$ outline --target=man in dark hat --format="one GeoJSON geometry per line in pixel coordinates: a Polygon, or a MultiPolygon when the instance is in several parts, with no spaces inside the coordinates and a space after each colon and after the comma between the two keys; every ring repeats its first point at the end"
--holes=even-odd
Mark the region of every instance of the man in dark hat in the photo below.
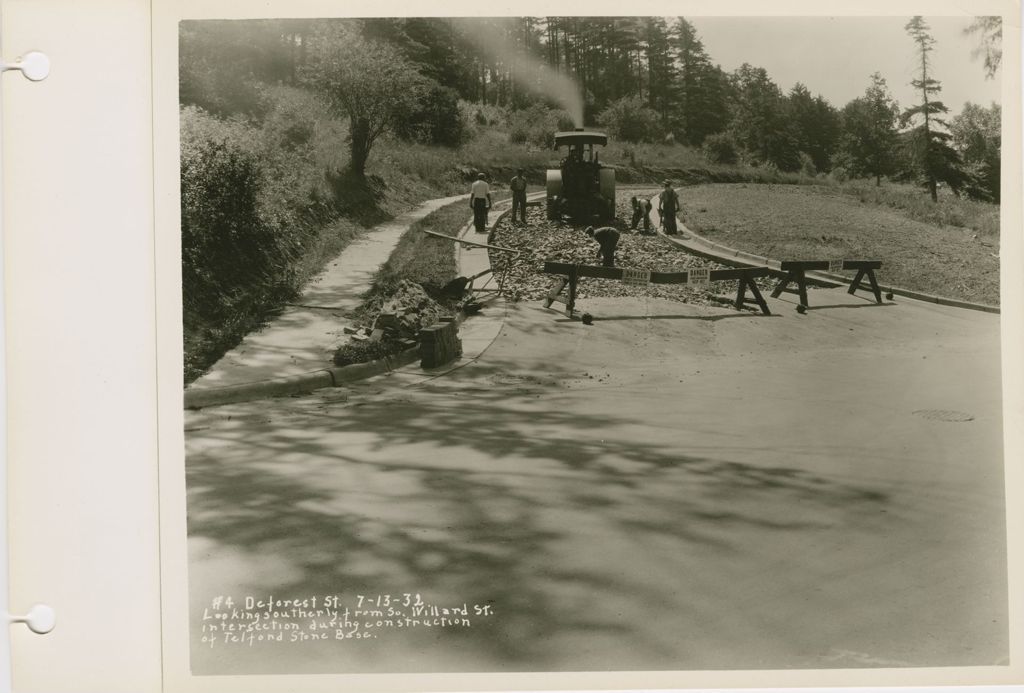
{"type": "Polygon", "coordinates": [[[474,225],[477,233],[486,233],[487,217],[487,213],[491,206],[491,196],[485,174],[481,172],[471,186],[470,206],[474,213],[474,225]]]}
{"type": "Polygon", "coordinates": [[[666,234],[674,236],[677,232],[676,215],[679,210],[680,206],[679,198],[677,192],[672,188],[672,184],[670,180],[664,180],[664,190],[659,194],[658,210],[662,221],[662,226],[666,234]]]}
{"type": "Polygon", "coordinates": [[[614,255],[620,235],[618,231],[612,227],[601,227],[595,230],[593,226],[588,226],[585,231],[587,235],[599,243],[598,257],[603,259],[603,265],[609,267],[614,266],[614,255]]]}

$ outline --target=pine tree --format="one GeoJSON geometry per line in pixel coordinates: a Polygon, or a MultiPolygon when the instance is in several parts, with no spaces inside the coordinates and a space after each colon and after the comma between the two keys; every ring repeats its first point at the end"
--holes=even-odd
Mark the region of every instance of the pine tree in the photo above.
{"type": "Polygon", "coordinates": [[[917,45],[917,49],[920,59],[920,77],[911,81],[911,86],[921,91],[921,103],[904,111],[902,118],[904,125],[911,124],[919,115],[923,120],[922,124],[911,130],[909,140],[915,162],[933,201],[937,202],[937,181],[942,180],[949,184],[952,190],[957,194],[966,180],[966,175],[962,168],[959,155],[948,143],[952,136],[943,130],[947,123],[938,116],[949,111],[943,103],[931,98],[941,91],[941,83],[929,75],[930,62],[929,55],[936,40],[929,33],[929,27],[921,16],[915,16],[906,24],[905,29],[917,45]]]}

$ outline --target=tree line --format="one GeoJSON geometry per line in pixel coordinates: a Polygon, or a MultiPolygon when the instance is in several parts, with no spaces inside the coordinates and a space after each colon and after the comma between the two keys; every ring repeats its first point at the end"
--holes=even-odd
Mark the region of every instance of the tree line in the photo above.
{"type": "MultiPolygon", "coordinates": [[[[184,22],[181,29],[181,96],[183,104],[193,104],[216,114],[259,114],[258,84],[282,82],[317,90],[350,125],[351,168],[359,176],[377,138],[386,132],[429,143],[456,146],[461,138],[459,101],[502,108],[513,113],[534,109],[565,110],[574,96],[581,112],[568,114],[580,125],[599,125],[621,140],[679,143],[703,148],[711,161],[775,166],[781,170],[820,173],[838,170],[849,176],[918,178],[934,197],[940,181],[956,192],[983,199],[999,200],[999,107],[970,105],[948,122],[943,117],[948,110],[937,97],[942,88],[928,58],[934,43],[925,20],[915,16],[905,28],[919,55],[913,84],[921,101],[902,109],[893,99],[882,74],[865,76],[865,94],[838,108],[798,83],[785,94],[763,68],[748,64],[726,73],[708,54],[693,24],[684,17],[520,17],[516,18],[378,18],[339,20],[277,20],[234,22],[184,22]],[[566,84],[575,84],[579,93],[570,95],[566,84]]],[[[998,18],[982,17],[970,29],[981,35],[987,73],[994,74],[1000,57],[998,18]]]]}

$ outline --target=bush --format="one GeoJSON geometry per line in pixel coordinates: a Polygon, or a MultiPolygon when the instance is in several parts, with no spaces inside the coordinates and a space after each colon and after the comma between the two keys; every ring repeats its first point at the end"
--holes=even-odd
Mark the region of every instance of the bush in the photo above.
{"type": "Polygon", "coordinates": [[[540,103],[532,105],[528,108],[511,112],[508,117],[509,135],[509,142],[516,144],[530,144],[538,147],[547,148],[553,147],[554,141],[554,132],[561,130],[571,130],[574,122],[572,116],[563,110],[549,108],[540,103]]]}
{"type": "Polygon", "coordinates": [[[597,122],[607,130],[609,135],[626,142],[658,142],[662,140],[663,131],[658,114],[646,106],[641,98],[636,96],[622,98],[612,103],[598,115],[597,122]]]}
{"type": "Polygon", "coordinates": [[[841,165],[834,165],[828,176],[834,180],[841,183],[847,181],[850,177],[850,176],[846,167],[841,165]]]}
{"type": "Polygon", "coordinates": [[[333,361],[336,366],[342,366],[366,362],[400,354],[406,347],[401,342],[393,341],[351,341],[338,348],[333,357],[333,361]]]}
{"type": "Polygon", "coordinates": [[[400,138],[424,144],[433,144],[447,146],[458,146],[466,136],[466,127],[456,91],[433,81],[414,107],[403,114],[397,121],[396,132],[400,138]]]}
{"type": "Polygon", "coordinates": [[[260,218],[261,175],[257,155],[242,144],[251,140],[252,134],[243,124],[222,124],[217,134],[202,125],[203,114],[194,111],[183,113],[183,121],[199,127],[183,128],[181,159],[181,201],[183,298],[186,316],[193,313],[220,315],[231,306],[232,297],[246,289],[248,275],[267,276],[273,274],[275,264],[282,254],[275,235],[260,218]]]}
{"type": "Polygon", "coordinates": [[[800,171],[803,175],[814,177],[818,173],[817,168],[812,158],[808,153],[801,151],[799,153],[800,171]]]}
{"type": "Polygon", "coordinates": [[[739,160],[739,155],[738,148],[734,139],[730,134],[723,132],[710,135],[706,137],[703,146],[703,153],[708,162],[718,164],[736,164],[739,160]]]}

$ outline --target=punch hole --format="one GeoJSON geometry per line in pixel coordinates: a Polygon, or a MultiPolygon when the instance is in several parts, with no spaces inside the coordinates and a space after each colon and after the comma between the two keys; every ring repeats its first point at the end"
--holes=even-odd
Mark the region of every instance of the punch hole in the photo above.
{"type": "Polygon", "coordinates": [[[44,604],[34,604],[27,614],[23,616],[10,615],[10,623],[25,623],[32,632],[43,635],[47,634],[53,630],[56,624],[56,615],[54,609],[44,604]]]}
{"type": "Polygon", "coordinates": [[[49,75],[50,67],[50,58],[45,54],[38,51],[30,51],[17,59],[14,63],[8,63],[0,60],[0,71],[5,72],[11,70],[21,71],[24,76],[31,81],[40,81],[45,79],[49,75]]]}

